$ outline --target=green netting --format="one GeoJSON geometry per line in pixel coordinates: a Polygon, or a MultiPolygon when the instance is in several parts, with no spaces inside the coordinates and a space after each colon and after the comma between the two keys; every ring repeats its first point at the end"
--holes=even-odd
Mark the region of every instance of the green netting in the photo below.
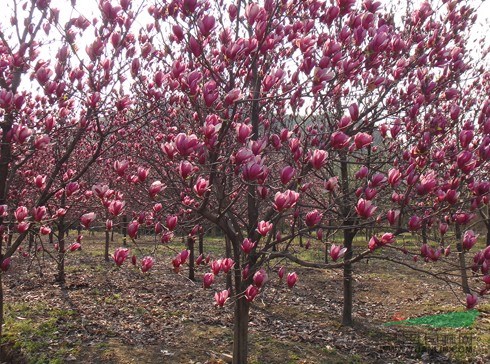
{"type": "Polygon", "coordinates": [[[469,311],[447,313],[413,318],[401,321],[396,321],[385,323],[386,326],[397,325],[427,325],[433,327],[443,327],[458,328],[469,327],[472,325],[479,313],[477,310],[467,310],[469,311]]]}

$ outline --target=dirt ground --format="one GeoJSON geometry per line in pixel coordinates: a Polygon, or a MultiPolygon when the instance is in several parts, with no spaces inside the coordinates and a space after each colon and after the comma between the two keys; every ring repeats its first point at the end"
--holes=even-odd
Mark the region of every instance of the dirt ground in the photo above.
{"type": "MultiPolygon", "coordinates": [[[[215,308],[213,296],[215,291],[224,289],[225,280],[221,273],[211,289],[204,290],[201,285],[201,277],[210,268],[198,267],[196,283],[186,278],[187,266],[178,274],[172,270],[170,251],[157,253],[157,261],[149,273],[143,274],[128,261],[119,269],[113,262],[103,262],[103,242],[94,239],[83,243],[83,250],[68,253],[66,259],[66,285],[55,284],[53,264],[40,253],[26,257],[15,255],[11,269],[4,275],[5,310],[4,349],[10,355],[5,362],[20,363],[212,363],[224,363],[230,361],[232,345],[232,303],[227,303],[224,308],[215,308]]],[[[440,281],[416,271],[381,260],[370,259],[356,264],[354,268],[354,328],[341,326],[342,298],[342,271],[308,270],[289,264],[286,270],[298,272],[299,282],[291,291],[272,271],[266,288],[255,300],[251,309],[250,334],[250,363],[278,364],[287,363],[444,363],[457,362],[480,363],[490,362],[490,304],[484,299],[478,307],[480,313],[473,327],[465,329],[436,329],[423,327],[387,326],[382,324],[398,319],[461,310],[464,296],[459,290],[453,291],[440,281]],[[442,338],[450,343],[443,345],[442,338]]],[[[432,268],[426,263],[419,263],[418,268],[432,268]]],[[[112,242],[111,251],[119,244],[112,242]]]]}

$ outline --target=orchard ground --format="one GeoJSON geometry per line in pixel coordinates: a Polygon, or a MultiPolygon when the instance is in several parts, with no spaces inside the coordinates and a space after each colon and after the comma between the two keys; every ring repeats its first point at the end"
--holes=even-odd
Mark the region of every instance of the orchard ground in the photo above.
{"type": "MultiPolygon", "coordinates": [[[[231,301],[222,308],[214,307],[214,291],[225,289],[225,278],[221,272],[210,290],[202,289],[202,275],[211,270],[203,266],[197,268],[197,282],[187,280],[187,267],[177,274],[172,269],[171,258],[184,247],[178,241],[164,249],[159,245],[156,263],[149,273],[144,274],[127,260],[121,268],[103,260],[103,235],[84,236],[83,250],[66,254],[67,283],[63,286],[54,283],[55,268],[41,252],[25,258],[17,254],[4,280],[6,307],[4,348],[9,352],[11,363],[225,363],[231,358],[233,313],[231,301]]],[[[399,326],[386,327],[384,322],[463,309],[464,294],[457,288],[451,289],[441,281],[420,272],[382,260],[371,259],[355,265],[354,308],[356,325],[352,328],[342,327],[340,323],[342,308],[342,271],[307,270],[282,261],[288,272],[295,270],[299,275],[299,283],[291,290],[277,278],[276,267],[271,267],[266,288],[255,300],[252,306],[250,328],[250,363],[378,363],[459,362],[484,363],[490,361],[490,303],[482,300],[477,307],[480,313],[472,327],[455,329],[399,326]]],[[[208,238],[204,249],[211,252],[217,258],[222,257],[220,240],[208,238]]],[[[130,247],[139,257],[153,252],[154,246],[148,237],[139,252],[131,242],[130,247]]],[[[320,260],[323,254],[319,246],[314,245],[301,254],[320,260]]],[[[121,237],[116,234],[110,250],[121,246],[121,237]]],[[[416,267],[431,270],[431,263],[417,262],[416,267]]],[[[359,247],[363,244],[360,238],[356,243],[359,247]]]]}

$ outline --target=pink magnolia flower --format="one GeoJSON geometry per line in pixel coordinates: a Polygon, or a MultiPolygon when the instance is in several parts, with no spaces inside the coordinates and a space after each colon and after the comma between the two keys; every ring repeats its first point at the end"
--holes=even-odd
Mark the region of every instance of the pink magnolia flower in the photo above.
{"type": "Polygon", "coordinates": [[[262,161],[260,157],[256,157],[244,166],[243,165],[242,171],[242,175],[244,180],[250,182],[265,179],[266,174],[268,170],[263,166],[262,161]]]}
{"type": "Polygon", "coordinates": [[[166,225],[168,229],[168,230],[172,231],[176,228],[178,221],[178,217],[174,215],[168,215],[166,219],[166,225]]]}
{"type": "Polygon", "coordinates": [[[11,262],[11,258],[9,257],[3,259],[0,265],[0,269],[4,272],[8,271],[9,267],[10,269],[11,262]]]}
{"type": "Polygon", "coordinates": [[[41,235],[47,235],[51,233],[51,230],[49,226],[44,225],[40,227],[40,231],[41,235]]]}
{"type": "Polygon", "coordinates": [[[483,280],[487,287],[488,288],[490,288],[490,275],[487,275],[483,276],[482,280],[483,280]]]}
{"type": "Polygon", "coordinates": [[[131,264],[134,266],[136,266],[137,262],[137,257],[136,255],[132,255],[131,260],[131,264]]]}
{"type": "Polygon", "coordinates": [[[313,168],[317,170],[321,169],[326,163],[328,157],[328,153],[324,150],[314,150],[310,158],[310,162],[313,168]]]}
{"type": "Polygon", "coordinates": [[[68,250],[72,252],[76,251],[81,249],[81,244],[77,242],[74,242],[76,243],[72,243],[69,247],[68,250]]]}
{"type": "Polygon", "coordinates": [[[280,212],[284,210],[295,206],[299,198],[299,193],[290,190],[286,190],[284,193],[278,192],[275,195],[274,202],[273,206],[276,211],[280,212]]]}
{"type": "Polygon", "coordinates": [[[236,88],[232,90],[225,96],[224,101],[224,105],[227,107],[231,105],[235,102],[242,98],[241,90],[238,88],[236,88]]]}
{"type": "Polygon", "coordinates": [[[218,97],[219,95],[216,82],[212,80],[209,81],[205,83],[202,91],[204,100],[207,107],[211,107],[218,97]]]}
{"type": "Polygon", "coordinates": [[[359,216],[363,218],[367,218],[372,217],[377,208],[376,206],[372,205],[372,202],[361,198],[362,199],[359,199],[357,204],[356,207],[356,211],[359,216]]]}
{"type": "Polygon", "coordinates": [[[472,294],[467,294],[466,299],[466,305],[467,309],[471,309],[475,307],[478,301],[478,297],[476,295],[472,294]]]}
{"type": "Polygon", "coordinates": [[[330,248],[330,257],[331,257],[333,261],[337,261],[338,259],[343,257],[347,251],[347,248],[343,247],[340,245],[332,244],[330,248]]]}
{"type": "Polygon", "coordinates": [[[204,256],[205,255],[201,254],[196,258],[195,264],[198,266],[202,264],[204,260],[204,256]]]}
{"type": "Polygon", "coordinates": [[[223,291],[215,293],[215,296],[214,296],[216,304],[220,307],[223,307],[229,297],[229,290],[223,290],[223,291]]]}
{"type": "Polygon", "coordinates": [[[474,157],[473,153],[467,150],[463,150],[465,151],[460,152],[457,157],[457,165],[461,170],[463,173],[467,174],[471,172],[476,166],[477,161],[474,157]]]}
{"type": "Polygon", "coordinates": [[[172,261],[172,264],[174,268],[174,271],[177,272],[179,271],[180,267],[183,263],[181,259],[181,257],[180,253],[176,255],[172,261]]]}
{"type": "Polygon", "coordinates": [[[369,173],[369,169],[365,166],[364,165],[358,170],[355,175],[356,179],[361,179],[365,178],[368,174],[369,173]]]}
{"type": "Polygon", "coordinates": [[[414,215],[409,219],[408,224],[408,228],[410,231],[414,231],[419,230],[422,226],[422,219],[416,215],[414,215]]]}
{"type": "Polygon", "coordinates": [[[164,244],[169,243],[172,239],[174,236],[173,232],[169,231],[167,231],[163,233],[161,237],[161,242],[164,244]]]}
{"type": "Polygon", "coordinates": [[[462,242],[464,250],[468,250],[470,249],[476,244],[478,235],[475,235],[474,231],[472,230],[468,230],[464,233],[462,242]]]}
{"type": "Polygon", "coordinates": [[[198,22],[198,27],[202,35],[205,37],[209,36],[214,27],[215,23],[215,18],[211,15],[204,15],[198,22]]]}
{"type": "Polygon", "coordinates": [[[417,186],[416,189],[418,194],[421,195],[425,195],[431,192],[435,187],[437,183],[435,179],[435,174],[432,170],[426,174],[421,176],[420,178],[420,182],[417,186]]]}
{"type": "Polygon", "coordinates": [[[436,261],[441,257],[442,253],[442,249],[435,249],[431,247],[424,243],[421,247],[421,255],[426,258],[424,259],[427,261],[436,261]]]}
{"type": "Polygon", "coordinates": [[[260,235],[265,236],[270,232],[273,227],[273,224],[267,221],[263,221],[263,220],[258,223],[257,231],[258,231],[260,235]]]}
{"type": "Polygon", "coordinates": [[[249,285],[245,291],[245,295],[246,299],[248,302],[252,302],[259,292],[259,288],[258,288],[253,285],[249,285]]]}
{"type": "Polygon", "coordinates": [[[148,272],[153,266],[154,264],[154,258],[150,256],[146,256],[141,259],[141,271],[144,273],[148,272]]]}
{"type": "Polygon", "coordinates": [[[149,168],[146,169],[142,167],[138,167],[137,171],[137,175],[138,181],[143,182],[147,179],[149,172],[149,168]]]}
{"type": "Polygon", "coordinates": [[[348,108],[348,109],[351,119],[355,121],[358,120],[359,116],[359,108],[357,103],[352,103],[348,108]]]}
{"type": "Polygon", "coordinates": [[[330,145],[335,149],[342,149],[348,146],[348,145],[350,141],[350,137],[343,132],[341,131],[337,131],[333,133],[332,134],[330,138],[330,145]]]}
{"type": "Polygon", "coordinates": [[[26,207],[24,206],[19,206],[14,213],[14,215],[16,219],[19,223],[25,220],[25,219],[28,215],[28,211],[26,207]]]}
{"type": "Polygon", "coordinates": [[[139,227],[139,225],[138,221],[133,221],[128,225],[127,230],[127,232],[130,238],[135,239],[137,235],[139,227]]]}
{"type": "Polygon", "coordinates": [[[214,283],[215,275],[212,273],[205,273],[203,277],[203,288],[210,288],[213,283],[214,283]]]}
{"type": "Polygon", "coordinates": [[[323,215],[320,213],[315,208],[315,210],[308,212],[305,219],[305,222],[308,227],[312,227],[318,224],[319,224],[322,219],[323,215]]]}
{"type": "Polygon", "coordinates": [[[400,210],[389,210],[387,213],[387,219],[390,224],[392,226],[396,224],[399,218],[400,212],[400,210]]]}
{"type": "Polygon", "coordinates": [[[114,169],[119,176],[123,176],[125,173],[129,166],[129,162],[126,160],[122,160],[124,161],[115,161],[114,164],[114,169]]]}
{"type": "Polygon", "coordinates": [[[117,266],[121,266],[127,258],[129,254],[129,249],[125,248],[117,248],[114,253],[113,255],[113,259],[117,266]]]}
{"type": "Polygon", "coordinates": [[[34,178],[34,182],[37,188],[45,188],[46,176],[42,175],[38,175],[34,178]]]}
{"type": "Polygon", "coordinates": [[[381,239],[380,240],[383,245],[394,243],[396,238],[394,234],[392,233],[384,233],[381,237],[381,239]]]}
{"type": "Polygon", "coordinates": [[[178,168],[178,172],[181,177],[185,180],[193,173],[194,169],[193,165],[188,161],[186,160],[182,161],[181,161],[178,168]]]}
{"type": "Polygon", "coordinates": [[[96,217],[95,213],[91,212],[92,213],[89,213],[82,215],[80,219],[81,223],[85,228],[89,228],[90,224],[94,221],[96,217]]]}
{"type": "Polygon", "coordinates": [[[0,206],[0,217],[6,217],[8,214],[8,206],[4,204],[3,204],[1,205],[0,206]]]}
{"type": "Polygon", "coordinates": [[[79,184],[76,182],[70,182],[66,185],[65,190],[66,196],[69,197],[75,193],[79,190],[79,184]]]}
{"type": "Polygon", "coordinates": [[[354,141],[356,148],[357,149],[361,149],[366,146],[370,145],[372,143],[373,139],[372,135],[365,133],[357,133],[354,137],[354,141]]]}
{"type": "Polygon", "coordinates": [[[165,185],[160,181],[155,181],[150,185],[149,192],[150,198],[153,198],[165,188],[165,185]]]}
{"type": "Polygon", "coordinates": [[[286,281],[289,288],[293,288],[297,282],[298,278],[298,276],[296,272],[290,272],[292,273],[288,273],[286,281]]]}
{"type": "Polygon", "coordinates": [[[247,264],[242,271],[242,280],[246,280],[248,278],[249,270],[249,264],[247,264]]]}
{"type": "Polygon", "coordinates": [[[252,241],[248,238],[245,238],[242,243],[241,246],[241,250],[246,254],[250,254],[250,253],[256,245],[257,243],[252,241]]]}
{"type": "Polygon", "coordinates": [[[338,187],[338,177],[336,176],[329,178],[324,184],[325,189],[330,192],[331,192],[335,191],[338,187]]]}
{"type": "Polygon", "coordinates": [[[393,168],[389,170],[388,175],[388,183],[392,186],[394,187],[398,185],[401,179],[402,175],[399,169],[393,168]]]}
{"type": "Polygon", "coordinates": [[[237,135],[237,139],[240,143],[244,144],[250,136],[252,131],[252,129],[251,125],[245,124],[242,123],[237,126],[236,131],[237,135]]]}
{"type": "Polygon", "coordinates": [[[234,267],[235,263],[232,258],[224,258],[221,262],[221,269],[225,274],[227,273],[234,267]]]}
{"type": "Polygon", "coordinates": [[[181,262],[181,264],[185,264],[187,260],[188,256],[189,258],[190,251],[188,250],[184,250],[179,253],[181,262]]]}
{"type": "Polygon", "coordinates": [[[372,236],[368,243],[368,248],[372,251],[376,249],[377,248],[382,245],[380,241],[376,236],[372,236]]]}
{"type": "Polygon", "coordinates": [[[471,214],[463,212],[458,212],[453,215],[453,218],[458,224],[463,225],[464,225],[471,221],[475,216],[474,214],[471,214]]]}
{"type": "Polygon", "coordinates": [[[154,208],[152,208],[155,213],[156,213],[160,212],[163,208],[163,205],[161,203],[157,203],[152,207],[154,208]]]}
{"type": "Polygon", "coordinates": [[[295,169],[294,168],[290,166],[285,166],[281,171],[280,175],[281,183],[285,185],[289,183],[293,177],[295,173],[295,169]]]}
{"type": "Polygon", "coordinates": [[[184,156],[184,157],[189,155],[194,151],[197,146],[199,142],[197,136],[194,134],[189,135],[189,136],[183,133],[179,133],[175,138],[174,141],[175,147],[179,153],[180,155],[184,156]]]}
{"type": "Polygon", "coordinates": [[[265,270],[261,269],[254,274],[253,279],[254,284],[259,288],[263,286],[267,280],[268,278],[268,276],[265,270]]]}
{"type": "Polygon", "coordinates": [[[440,223],[439,226],[439,230],[441,235],[444,235],[448,230],[448,226],[449,228],[448,224],[444,223],[440,223]]]}
{"type": "Polygon", "coordinates": [[[46,207],[44,206],[41,206],[34,208],[32,214],[34,218],[35,221],[40,222],[43,218],[46,212],[46,207]]]}
{"type": "Polygon", "coordinates": [[[119,216],[122,212],[124,208],[125,204],[125,202],[120,200],[115,200],[111,201],[108,207],[108,210],[111,215],[115,216],[119,216]]]}
{"type": "Polygon", "coordinates": [[[196,182],[196,183],[193,188],[194,192],[200,197],[202,197],[209,189],[209,181],[201,177],[199,177],[196,182]]]}
{"type": "Polygon", "coordinates": [[[222,260],[220,259],[216,260],[213,260],[210,264],[211,270],[213,271],[214,275],[218,275],[222,269],[222,260]]]}
{"type": "Polygon", "coordinates": [[[240,165],[250,161],[254,156],[253,152],[250,149],[246,148],[241,148],[234,154],[233,159],[235,164],[240,165]]]}
{"type": "Polygon", "coordinates": [[[369,187],[374,188],[375,188],[383,184],[387,181],[387,177],[382,173],[376,173],[371,177],[371,181],[369,183],[369,187]]]}
{"type": "Polygon", "coordinates": [[[282,280],[286,271],[286,268],[283,266],[281,266],[278,270],[278,276],[280,280],[282,280]]]}

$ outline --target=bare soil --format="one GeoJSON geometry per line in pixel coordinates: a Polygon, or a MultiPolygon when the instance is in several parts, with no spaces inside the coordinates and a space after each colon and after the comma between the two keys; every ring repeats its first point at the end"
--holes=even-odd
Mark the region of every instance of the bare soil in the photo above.
{"type": "MultiPolygon", "coordinates": [[[[55,265],[41,252],[25,257],[16,255],[11,268],[4,276],[6,322],[4,329],[4,362],[19,363],[210,363],[225,363],[230,360],[232,347],[233,305],[231,300],[222,308],[214,307],[214,291],[224,289],[225,280],[221,273],[210,290],[203,290],[200,279],[209,268],[198,267],[196,283],[186,278],[187,267],[177,274],[172,269],[170,252],[157,254],[158,259],[149,273],[143,274],[128,261],[120,269],[112,262],[105,262],[102,257],[103,243],[96,238],[84,242],[82,251],[68,253],[66,259],[67,281],[62,285],[55,282],[55,265]]],[[[388,321],[462,309],[463,294],[422,273],[387,262],[373,259],[355,264],[354,327],[344,327],[340,324],[342,308],[342,271],[309,270],[291,265],[286,268],[299,274],[299,283],[291,291],[272,271],[266,287],[252,305],[250,327],[250,363],[413,363],[490,362],[490,305],[484,301],[479,305],[480,314],[473,327],[465,329],[435,329],[422,327],[384,326],[388,321]],[[440,344],[443,337],[452,338],[448,346],[440,344]]],[[[112,243],[111,250],[119,244],[112,243]]]]}

